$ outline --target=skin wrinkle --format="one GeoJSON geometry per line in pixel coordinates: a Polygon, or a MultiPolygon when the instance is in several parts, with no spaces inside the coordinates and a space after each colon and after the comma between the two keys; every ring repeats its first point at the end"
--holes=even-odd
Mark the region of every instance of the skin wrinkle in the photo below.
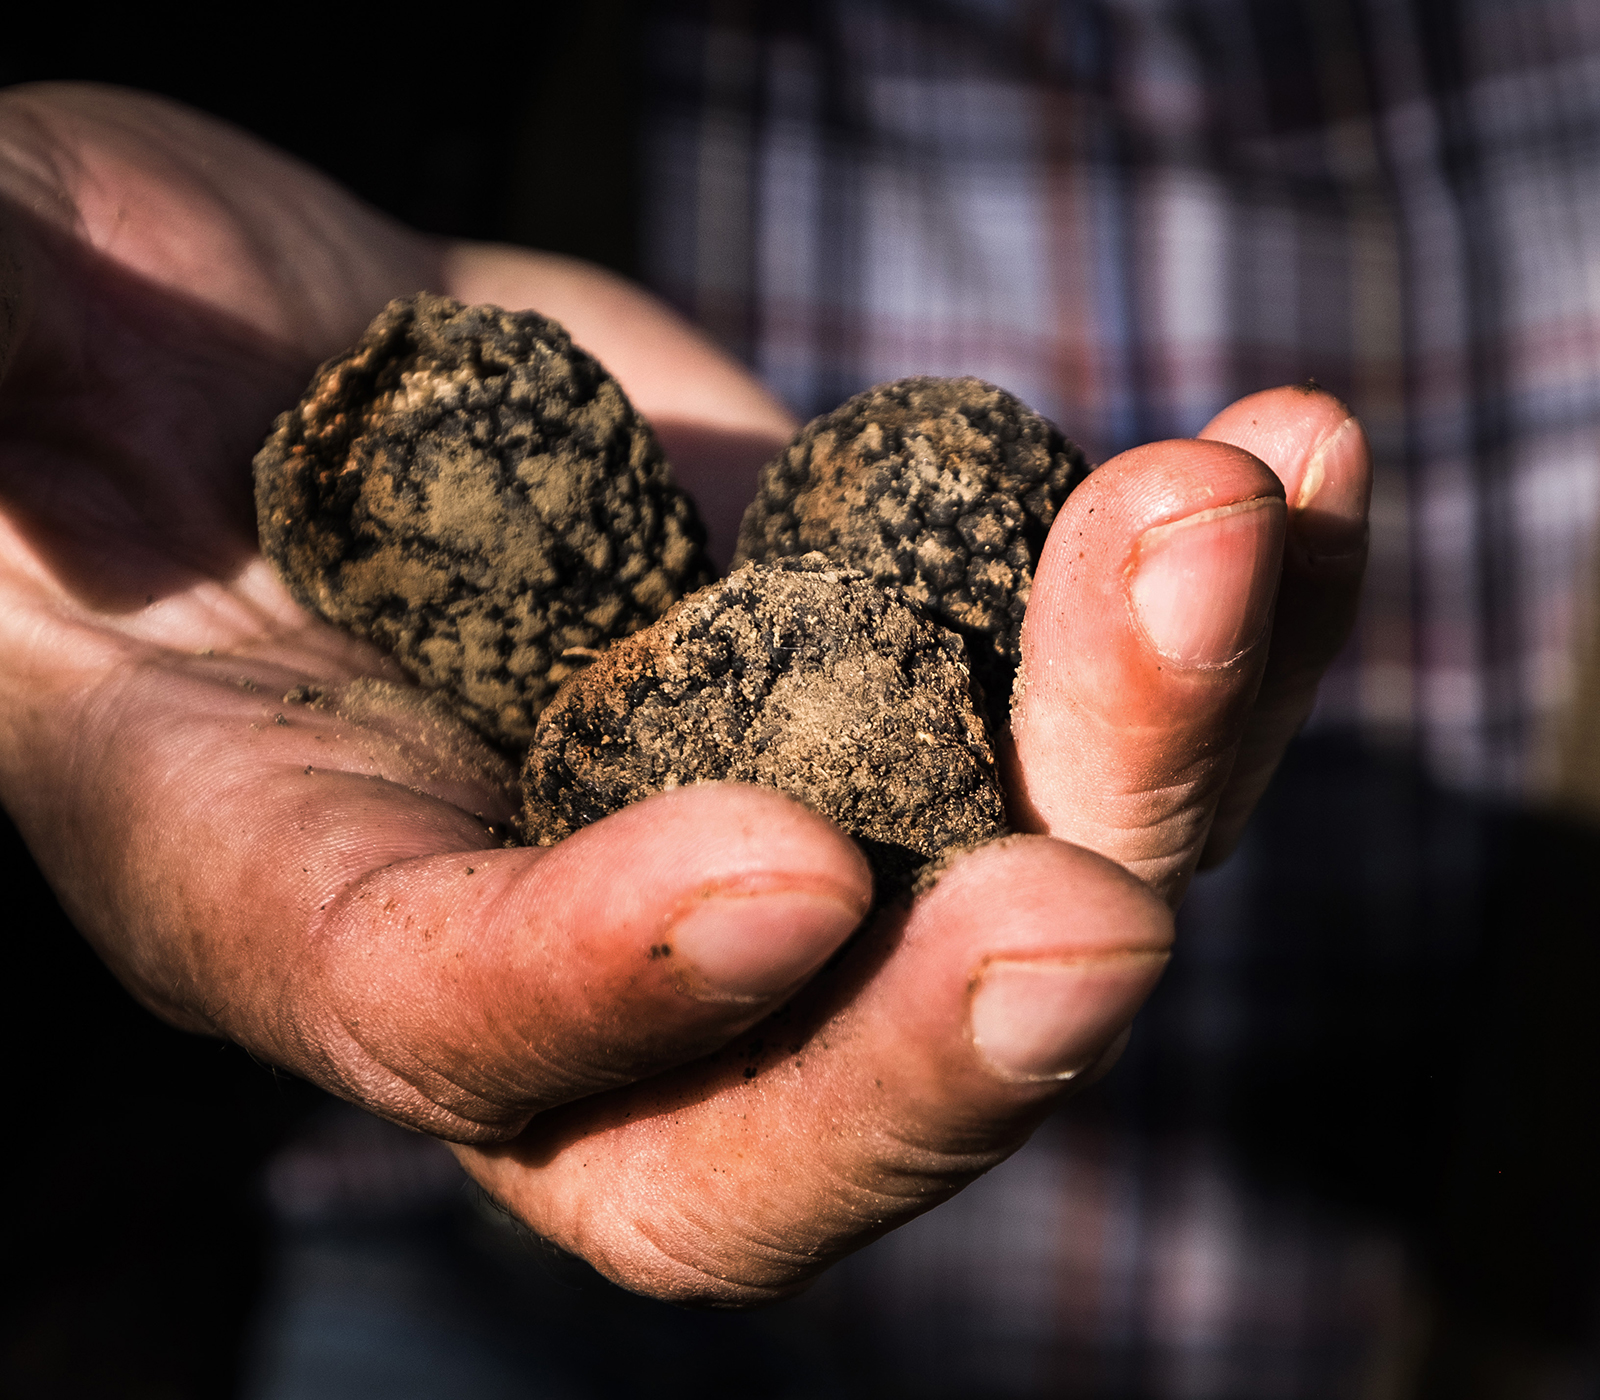
{"type": "MultiPolygon", "coordinates": [[[[641,1222],[634,1233],[647,1244],[658,1258],[666,1261],[669,1267],[667,1273],[675,1285],[664,1295],[706,1304],[712,1298],[725,1305],[747,1306],[758,1302],[777,1301],[794,1295],[803,1285],[790,1281],[759,1282],[719,1270],[711,1260],[702,1261],[690,1257],[686,1248],[681,1255],[663,1239],[656,1238],[657,1231],[641,1222]],[[679,1280],[687,1273],[687,1286],[679,1280]]],[[[812,1261],[804,1252],[788,1251],[776,1259],[780,1266],[803,1267],[812,1261]]]]}
{"type": "Polygon", "coordinates": [[[344,1033],[344,1041],[360,1052],[355,1063],[336,1052],[324,1037],[318,1043],[325,1064],[336,1068],[340,1082],[364,1087],[373,1102],[386,1106],[386,1115],[409,1125],[419,1110],[435,1135],[463,1142],[490,1143],[507,1140],[524,1130],[534,1114],[533,1109],[509,1118],[503,1104],[449,1076],[443,1069],[422,1065],[410,1073],[382,1059],[361,1040],[352,1026],[334,1017],[333,1024],[344,1033]],[[464,1102],[451,1104],[435,1088],[426,1085],[427,1080],[441,1080],[459,1089],[464,1102]],[[352,1073],[356,1063],[373,1069],[373,1074],[352,1073]],[[396,1088],[410,1090],[396,1095],[396,1088]]]}
{"type": "MultiPolygon", "coordinates": [[[[493,1141],[519,1133],[533,1113],[524,1114],[518,1121],[507,1123],[505,1105],[454,1076],[443,1067],[420,1059],[410,1068],[395,1064],[359,1034],[360,1019],[328,1007],[320,1019],[327,1028],[317,1042],[324,1062],[339,1065],[341,1080],[371,1085],[375,1077],[345,1073],[351,1062],[335,1050],[328,1030],[358,1052],[358,1062],[377,1070],[377,1079],[390,1086],[403,1085],[412,1092],[407,1097],[431,1116],[443,1115],[454,1136],[464,1127],[472,1140],[493,1141]],[[436,1088],[423,1087],[425,1080],[441,1081],[459,1090],[470,1105],[484,1109],[483,1117],[471,1116],[468,1105],[445,1103],[436,1088]]],[[[313,920],[306,945],[307,957],[331,943],[342,945],[345,929],[333,930],[335,923],[353,924],[353,906],[366,897],[358,886],[394,868],[386,865],[349,884],[320,910],[322,917],[313,920]]],[[[312,986],[326,985],[326,976],[312,977],[312,986]]],[[[390,1094],[375,1095],[380,1101],[393,1102],[390,1094]]],[[[358,925],[347,930],[358,938],[362,932],[358,925]]]]}
{"type": "Polygon", "coordinates": [[[1117,806],[1130,805],[1137,809],[1132,820],[1119,823],[1105,820],[1078,826],[1073,833],[1074,842],[1100,851],[1113,850],[1120,854],[1123,863],[1152,862],[1181,863],[1192,855],[1186,840],[1173,847],[1163,834],[1173,825],[1183,826],[1204,820],[1204,813],[1195,811],[1196,797],[1207,798],[1225,785],[1228,775],[1223,764],[1231,764],[1231,755],[1208,755],[1202,762],[1213,770],[1152,788],[1134,790],[1119,795],[1117,806]],[[1142,857],[1132,855],[1127,837],[1139,837],[1157,843],[1165,854],[1142,857]]]}
{"type": "MultiPolygon", "coordinates": [[[[71,731],[82,735],[115,734],[116,726],[101,722],[97,716],[123,708],[129,694],[136,688],[142,666],[148,664],[149,657],[106,668],[97,682],[88,680],[54,697],[54,709],[69,716],[71,731]]],[[[114,763],[107,763],[102,749],[80,744],[69,747],[64,756],[64,789],[97,788],[102,772],[117,772],[114,763]]],[[[86,880],[91,889],[108,891],[96,897],[110,899],[108,887],[114,883],[110,867],[86,880]]],[[[140,981],[153,989],[167,979],[151,975],[152,969],[139,972],[140,981]]],[[[133,853],[127,844],[118,842],[111,847],[122,855],[124,868],[130,864],[133,853]]],[[[68,903],[69,913],[82,914],[68,903]]]]}
{"type": "MultiPolygon", "coordinates": [[[[646,1214],[630,1219],[625,1227],[633,1237],[641,1239],[691,1277],[713,1281],[719,1294],[725,1290],[756,1296],[784,1297],[803,1285],[819,1257],[827,1256],[840,1240],[850,1239],[859,1245],[882,1234],[896,1219],[904,1216],[908,1203],[927,1200],[927,1188],[913,1185],[902,1195],[886,1190],[887,1180],[927,1181],[929,1173],[891,1171],[880,1189],[834,1175],[832,1197],[835,1210],[823,1213],[832,1223],[804,1246],[784,1243],[764,1230],[753,1230],[743,1221],[723,1222],[720,1229],[707,1229],[708,1222],[680,1218],[681,1230],[671,1230],[656,1214],[646,1214]],[[692,1245],[693,1240],[715,1240],[719,1248],[714,1255],[692,1245]],[[782,1278],[784,1271],[799,1277],[782,1278]]],[[[941,1200],[953,1194],[964,1182],[942,1178],[934,1193],[941,1200]]],[[[679,1296],[702,1297],[696,1290],[679,1296]]]]}
{"type": "MultiPolygon", "coordinates": [[[[735,1241],[728,1240],[725,1223],[684,1221],[676,1231],[648,1215],[628,1222],[628,1235],[647,1244],[656,1258],[668,1261],[673,1282],[668,1296],[700,1303],[716,1300],[744,1305],[754,1301],[791,1296],[809,1283],[819,1261],[831,1257],[840,1241],[848,1239],[854,1249],[882,1235],[898,1217],[904,1217],[907,1199],[889,1197],[890,1209],[846,1211],[832,1230],[803,1244],[784,1245],[743,1235],[735,1241]],[[717,1238],[720,1247],[715,1256],[695,1245],[696,1239],[717,1238]]],[[[949,1197],[958,1187],[937,1191],[935,1202],[949,1197]]],[[[615,1259],[621,1252],[613,1246],[606,1257],[615,1259]]]]}
{"type": "MultiPolygon", "coordinates": [[[[298,983],[303,990],[296,997],[283,992],[261,997],[267,1006],[319,1004],[322,1000],[320,993],[323,957],[333,921],[340,916],[361,883],[398,863],[390,861],[364,873],[351,873],[336,866],[327,875],[328,885],[301,896],[304,907],[310,911],[300,939],[294,947],[295,955],[284,969],[282,986],[298,983]]],[[[371,1076],[351,1076],[343,1072],[344,1061],[331,1046],[322,1046],[316,1052],[319,1063],[341,1065],[340,1082],[372,1084],[371,1076]]],[[[307,1034],[308,1022],[326,1021],[335,1014],[325,1006],[319,1016],[300,1018],[294,1040],[279,1043],[300,1043],[304,1048],[318,1043],[307,1034]]],[[[365,774],[332,771],[327,776],[366,779],[365,774]]]]}
{"type": "Polygon", "coordinates": [[[882,1157],[872,1163],[873,1173],[885,1182],[875,1188],[866,1183],[853,1183],[860,1188],[901,1204],[921,1194],[918,1187],[897,1193],[887,1189],[887,1181],[913,1182],[918,1180],[948,1182],[972,1180],[993,1166],[1001,1156],[1000,1149],[958,1151],[933,1145],[912,1134],[909,1125],[886,1124],[879,1129],[878,1137],[906,1150],[908,1158],[900,1160],[886,1160],[882,1157]]]}
{"type": "MultiPolygon", "coordinates": [[[[793,1282],[751,1278],[752,1268],[785,1271],[813,1263],[820,1247],[758,1238],[742,1222],[698,1220],[674,1212],[665,1216],[652,1213],[641,1214],[625,1223],[629,1232],[682,1268],[727,1285],[763,1290],[777,1289],[776,1297],[795,1287],[793,1282]],[[696,1240],[710,1241],[712,1248],[694,1248],[696,1240]],[[672,1229],[669,1221],[676,1214],[680,1229],[672,1229]]],[[[853,1223],[864,1219],[875,1225],[881,1222],[876,1213],[852,1213],[853,1223]]]]}

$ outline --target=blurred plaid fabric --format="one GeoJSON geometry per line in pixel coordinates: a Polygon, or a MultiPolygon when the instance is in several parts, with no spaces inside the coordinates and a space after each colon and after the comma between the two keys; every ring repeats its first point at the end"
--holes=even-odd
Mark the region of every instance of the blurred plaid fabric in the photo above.
{"type": "Polygon", "coordinates": [[[1556,727],[1570,695],[1600,504],[1600,8],[1586,0],[795,0],[682,2],[652,6],[646,231],[650,281],[759,372],[804,418],[875,382],[915,372],[979,374],[1009,387],[1080,439],[1096,461],[1141,441],[1195,433],[1218,408],[1247,391],[1312,377],[1345,397],[1364,421],[1378,455],[1371,584],[1357,640],[1326,690],[1317,720],[1422,750],[1441,779],[1471,790],[1518,796],[1551,788],[1556,727]]]}

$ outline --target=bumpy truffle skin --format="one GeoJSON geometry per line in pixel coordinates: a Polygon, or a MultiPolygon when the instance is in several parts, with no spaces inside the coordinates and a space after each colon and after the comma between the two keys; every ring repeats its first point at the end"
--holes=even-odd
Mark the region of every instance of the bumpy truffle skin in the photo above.
{"type": "Polygon", "coordinates": [[[541,718],[523,773],[525,835],[542,846],[650,794],[700,780],[731,780],[776,787],[800,799],[861,841],[883,887],[902,886],[915,868],[948,847],[984,841],[1004,831],[1003,799],[992,750],[972,694],[962,642],[890,590],[814,554],[765,566],[748,566],[682,601],[655,625],[613,645],[588,671],[568,682],[541,718]]]}
{"type": "Polygon", "coordinates": [[[991,724],[1003,729],[1020,654],[1021,628],[1036,565],[1051,523],[1065,498],[1089,470],[1080,449],[1010,393],[975,378],[915,377],[877,386],[813,421],[761,472],[757,497],[743,518],[735,562],[771,560],[814,550],[904,592],[964,638],[991,724]]]}
{"type": "Polygon", "coordinates": [[[389,650],[423,685],[440,690],[490,739],[519,751],[530,741],[537,716],[562,680],[587,660],[583,653],[655,621],[677,599],[715,576],[703,551],[704,533],[688,497],[672,483],[659,446],[614,379],[551,319],[424,294],[389,303],[353,349],[323,364],[298,406],[281,415],[255,461],[257,511],[263,549],[300,603],[389,650]]]}

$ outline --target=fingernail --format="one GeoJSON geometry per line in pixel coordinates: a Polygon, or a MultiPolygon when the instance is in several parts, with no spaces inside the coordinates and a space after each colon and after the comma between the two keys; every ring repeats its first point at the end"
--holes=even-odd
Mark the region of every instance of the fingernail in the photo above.
{"type": "Polygon", "coordinates": [[[1370,478],[1362,460],[1368,451],[1363,429],[1353,415],[1330,432],[1313,450],[1291,511],[1293,538],[1311,559],[1332,559],[1356,554],[1365,542],[1370,478]]]}
{"type": "Polygon", "coordinates": [[[1015,1082],[1068,1080],[1088,1069],[1127,1026],[1163,971],[1169,955],[1159,952],[1122,952],[1101,957],[1064,962],[996,960],[985,965],[970,1007],[971,1036],[982,1057],[1001,1078],[1015,1082]]]}
{"type": "Polygon", "coordinates": [[[1275,592],[1281,562],[1280,501],[1266,497],[1204,511],[1184,519],[1150,529],[1139,539],[1131,591],[1136,615],[1156,650],[1171,662],[1190,668],[1215,668],[1231,662],[1254,643],[1262,632],[1275,592]]]}
{"type": "Polygon", "coordinates": [[[699,1000],[761,1000],[791,987],[818,968],[839,947],[865,914],[865,908],[823,892],[791,891],[715,895],[701,901],[672,928],[658,947],[672,957],[684,990],[699,1000]]]}

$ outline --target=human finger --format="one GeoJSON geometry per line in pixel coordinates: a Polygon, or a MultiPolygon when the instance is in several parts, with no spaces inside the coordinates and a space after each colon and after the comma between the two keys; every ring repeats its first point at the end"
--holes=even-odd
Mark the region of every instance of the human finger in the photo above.
{"type": "Polygon", "coordinates": [[[1254,454],[1280,477],[1289,506],[1283,568],[1265,672],[1228,784],[1221,796],[1201,863],[1213,864],[1230,853],[1290,742],[1311,711],[1321,677],[1349,635],[1356,614],[1367,551],[1371,472],[1370,450],[1361,425],[1340,400],[1312,385],[1276,388],[1247,397],[1226,408],[1202,430],[1200,437],[1232,444],[1254,454]]]}
{"type": "Polygon", "coordinates": [[[1280,568],[1285,516],[1284,487],[1258,459],[1238,448],[1215,442],[1175,441],[1139,447],[1102,465],[1067,499],[1046,540],[1025,618],[1009,745],[1003,746],[1013,823],[1099,852],[1127,867],[1175,905],[1196,864],[1261,680],[1280,568]]]}
{"type": "Polygon", "coordinates": [[[1170,912],[1127,872],[1090,853],[1042,838],[1014,837],[957,858],[912,905],[888,912],[792,1004],[706,1062],[547,1114],[512,1144],[457,1150],[470,1172],[501,1202],[536,1230],[630,1288],[685,1302],[747,1304],[791,1292],[840,1256],[946,1198],[1016,1149],[1056,1099],[1101,1068],[1164,966],[1171,937],[1170,912]]]}

